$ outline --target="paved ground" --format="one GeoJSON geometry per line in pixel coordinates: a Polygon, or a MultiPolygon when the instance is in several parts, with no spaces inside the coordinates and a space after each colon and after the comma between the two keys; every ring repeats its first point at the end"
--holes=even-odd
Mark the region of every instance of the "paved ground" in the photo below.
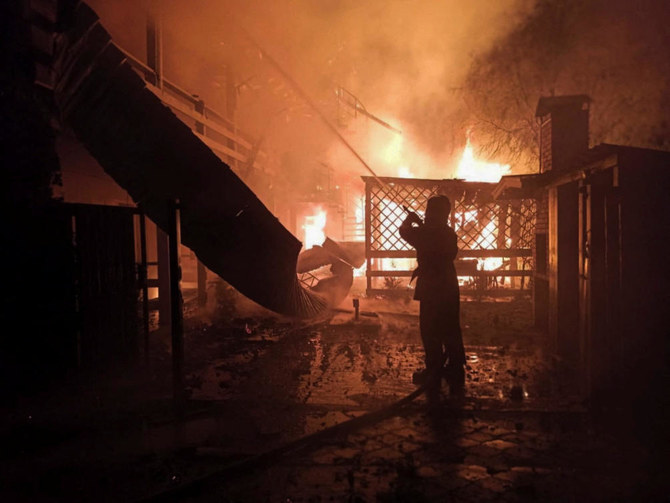
{"type": "Polygon", "coordinates": [[[257,311],[225,313],[206,318],[190,317],[186,342],[190,401],[185,421],[178,427],[169,405],[169,358],[166,335],[155,331],[152,374],[118,376],[116,380],[53,391],[40,402],[27,401],[14,407],[2,430],[9,447],[3,456],[2,484],[7,501],[130,501],[175,490],[207,474],[214,474],[205,486],[188,487],[174,499],[196,501],[269,502],[368,501],[664,501],[665,491],[653,477],[646,450],[630,435],[597,427],[564,378],[560,378],[545,350],[542,337],[531,329],[529,301],[497,302],[491,299],[463,303],[463,323],[468,361],[466,396],[451,397],[446,386],[438,396],[420,398],[392,417],[304,445],[301,450],[264,460],[232,474],[230,464],[378,409],[412,392],[411,376],[422,361],[415,304],[369,300],[362,303],[365,316],[356,321],[352,313],[341,312],[326,320],[298,325],[257,311]]]}

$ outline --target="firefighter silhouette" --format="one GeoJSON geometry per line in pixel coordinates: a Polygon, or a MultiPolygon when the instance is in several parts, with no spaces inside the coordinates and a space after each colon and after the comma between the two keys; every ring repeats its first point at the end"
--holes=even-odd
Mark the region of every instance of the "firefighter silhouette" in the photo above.
{"type": "Polygon", "coordinates": [[[448,218],[451,211],[451,201],[445,196],[433,196],[427,202],[424,222],[416,213],[408,211],[408,215],[399,228],[400,236],[416,249],[418,266],[411,279],[417,278],[414,299],[420,301],[420,333],[425,352],[426,369],[414,374],[414,382],[418,384],[428,384],[435,387],[439,386],[441,378],[445,377],[450,386],[450,390],[464,387],[464,371],[465,357],[460,324],[460,302],[459,287],[454,262],[457,252],[457,235],[448,224],[448,218]]]}

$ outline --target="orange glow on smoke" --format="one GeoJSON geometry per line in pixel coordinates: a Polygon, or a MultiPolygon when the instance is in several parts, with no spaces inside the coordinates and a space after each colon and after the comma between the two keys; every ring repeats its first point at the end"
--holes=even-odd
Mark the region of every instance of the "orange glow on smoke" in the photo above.
{"type": "Polygon", "coordinates": [[[380,150],[381,160],[386,164],[390,166],[396,166],[403,162],[404,154],[404,138],[399,135],[393,135],[390,141],[386,141],[380,150]]]}
{"type": "Polygon", "coordinates": [[[479,160],[474,157],[474,152],[471,144],[468,138],[460,161],[457,168],[456,177],[468,181],[497,183],[504,175],[508,174],[510,170],[510,166],[496,163],[491,163],[479,160]]]}
{"type": "Polygon", "coordinates": [[[364,225],[365,213],[365,196],[361,196],[356,198],[355,211],[354,209],[355,217],[355,222],[357,225],[362,227],[364,225]]]}

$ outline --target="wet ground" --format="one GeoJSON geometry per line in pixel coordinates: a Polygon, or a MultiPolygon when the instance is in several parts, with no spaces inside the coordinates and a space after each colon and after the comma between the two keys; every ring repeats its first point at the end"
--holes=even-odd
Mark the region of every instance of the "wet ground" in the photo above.
{"type": "Polygon", "coordinates": [[[379,418],[365,422],[368,413],[381,410],[415,390],[410,376],[422,366],[422,349],[419,342],[417,307],[413,302],[362,299],[359,319],[345,309],[326,318],[298,324],[255,309],[219,310],[202,317],[189,311],[185,344],[189,401],[180,421],[171,404],[169,338],[167,332],[154,331],[151,372],[131,372],[102,380],[74,383],[15,405],[4,417],[2,435],[6,447],[2,460],[2,501],[132,501],[140,499],[232,502],[409,501],[664,501],[666,493],[650,467],[648,452],[634,437],[598,427],[549,354],[543,336],[531,328],[531,306],[528,298],[465,300],[461,311],[468,364],[465,396],[451,396],[445,383],[440,395],[420,398],[379,418]],[[290,443],[338,424],[348,424],[334,435],[320,435],[299,444],[290,443]],[[276,449],[293,444],[286,452],[276,449]]]}

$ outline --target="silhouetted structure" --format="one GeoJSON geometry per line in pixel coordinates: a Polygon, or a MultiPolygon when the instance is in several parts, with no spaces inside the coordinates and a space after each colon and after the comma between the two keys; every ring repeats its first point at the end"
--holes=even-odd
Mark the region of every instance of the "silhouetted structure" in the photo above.
{"type": "MultiPolygon", "coordinates": [[[[11,245],[5,246],[11,266],[8,283],[10,301],[3,304],[3,319],[9,324],[24,323],[24,336],[4,338],[0,358],[0,377],[22,372],[38,382],[56,366],[59,374],[76,367],[100,367],[139,355],[139,297],[143,291],[145,331],[148,326],[147,307],[159,307],[161,325],[170,321],[169,253],[167,244],[168,204],[179,199],[184,244],[198,250],[198,257],[249,297],[278,312],[309,317],[340,301],[351,282],[351,270],[322,285],[319,293],[303,288],[296,275],[296,259],[302,246],[230,167],[234,166],[258,181],[255,172],[266,156],[259,144],[238,130],[234,122],[235,94],[230,75],[226,76],[227,108],[221,116],[206,106],[203,101],[163,77],[156,23],[148,15],[146,64],[116,46],[92,9],[85,2],[48,0],[43,2],[21,2],[1,7],[3,71],[0,77],[2,120],[2,161],[9,179],[2,199],[7,213],[20,215],[10,223],[11,245]],[[52,199],[53,180],[63,182],[63,190],[52,199]]],[[[199,302],[204,304],[206,276],[204,264],[192,254],[190,278],[199,288],[199,302]]]]}
{"type": "Polygon", "coordinates": [[[522,177],[518,184],[526,191],[534,192],[539,202],[535,244],[534,307],[536,325],[548,332],[554,350],[573,379],[573,388],[597,408],[620,409],[616,417],[643,421],[638,433],[645,435],[662,431],[668,401],[669,351],[670,341],[666,311],[670,301],[670,263],[667,256],[670,231],[670,207],[666,202],[670,186],[670,153],[626,146],[603,144],[589,149],[588,128],[590,101],[586,95],[541,98],[536,112],[541,124],[540,174],[522,177]]]}

